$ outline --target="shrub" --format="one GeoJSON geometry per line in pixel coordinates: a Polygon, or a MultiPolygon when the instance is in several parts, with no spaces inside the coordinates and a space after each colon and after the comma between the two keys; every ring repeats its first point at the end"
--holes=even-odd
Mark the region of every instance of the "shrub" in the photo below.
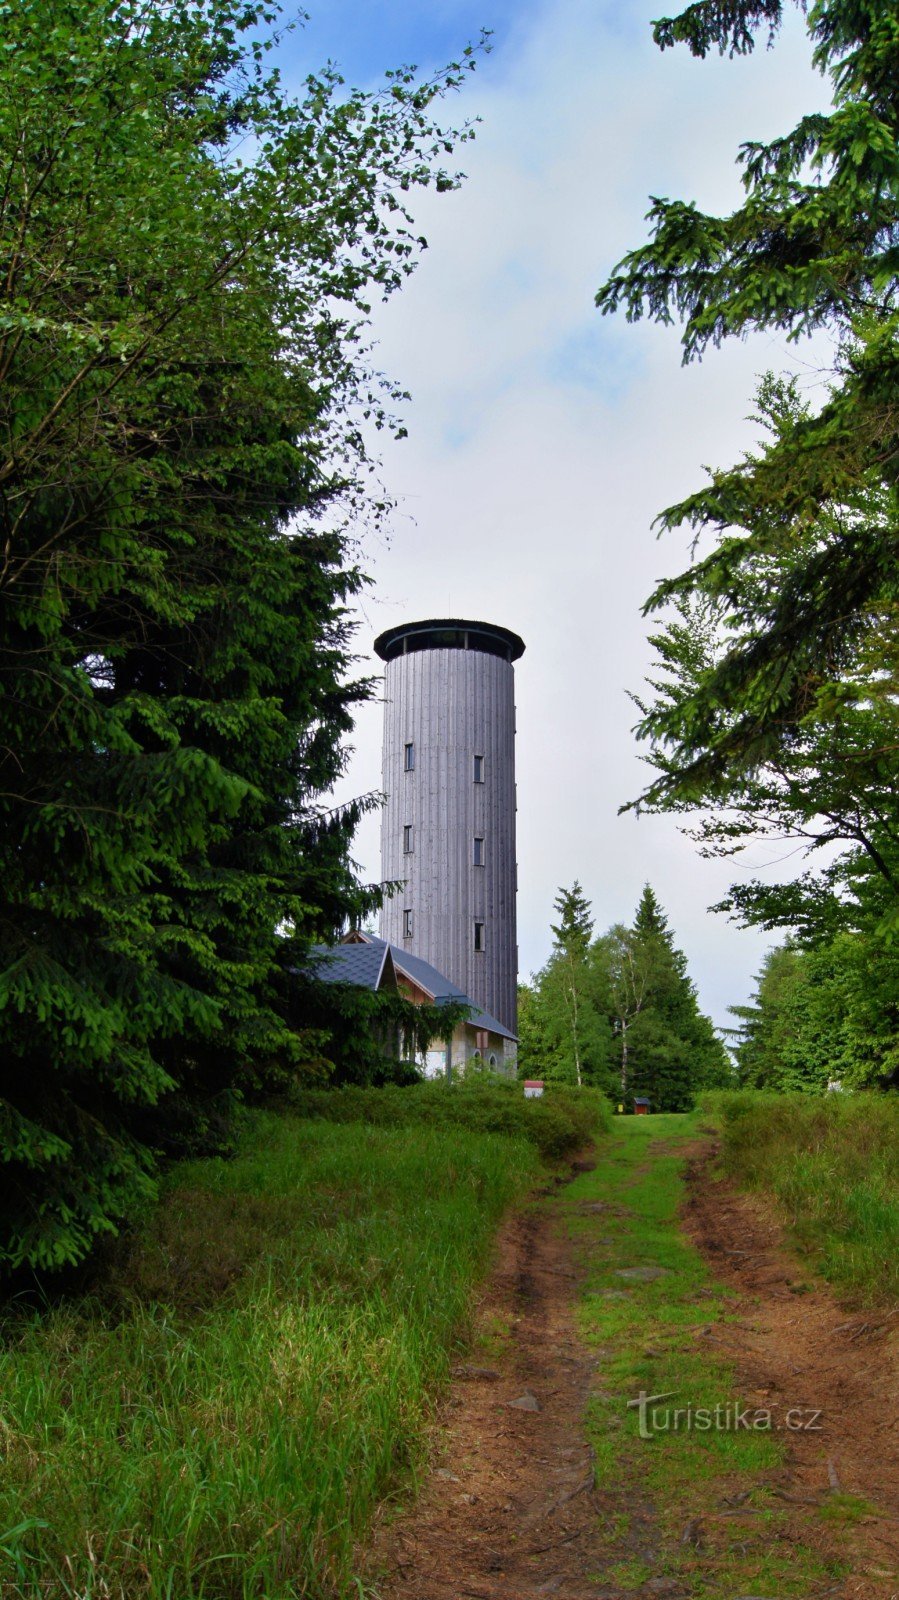
{"type": "Polygon", "coordinates": [[[454,1126],[526,1139],[547,1159],[558,1159],[594,1139],[611,1127],[611,1112],[605,1097],[597,1090],[547,1086],[540,1098],[525,1099],[521,1083],[476,1077],[448,1085],[444,1080],[405,1087],[360,1088],[348,1086],[337,1090],[296,1090],[291,1097],[291,1108],[301,1116],[345,1123],[358,1121],[380,1126],[454,1126]]]}

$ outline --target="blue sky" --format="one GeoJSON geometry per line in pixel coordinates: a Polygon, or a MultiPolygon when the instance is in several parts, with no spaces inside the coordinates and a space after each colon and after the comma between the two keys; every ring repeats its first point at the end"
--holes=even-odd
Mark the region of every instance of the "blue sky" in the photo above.
{"type": "Polygon", "coordinates": [[[307,24],[293,34],[283,63],[304,72],[333,59],[349,83],[364,85],[377,81],[385,70],[403,64],[414,64],[425,71],[438,69],[458,56],[467,43],[475,44],[486,27],[492,30],[493,54],[501,60],[512,39],[527,32],[532,16],[540,10],[538,0],[408,0],[332,0],[329,4],[310,6],[307,24]]]}
{"type": "MultiPolygon", "coordinates": [[[[430,615],[474,615],[513,627],[528,643],[518,670],[519,963],[525,976],[547,959],[552,897],[577,876],[592,902],[598,928],[631,918],[645,880],[653,883],[690,962],[704,1005],[720,1023],[747,996],[766,940],[707,913],[734,876],[779,872],[783,847],[756,848],[741,865],[702,861],[671,819],[617,814],[645,783],[630,698],[651,666],[641,605],[656,580],[690,560],[687,536],[655,540],[651,523],[660,510],[702,483],[705,465],[726,466],[754,441],[749,416],[756,376],[768,368],[795,370],[812,396],[825,381],[830,352],[764,336],[715,351],[699,366],[682,367],[677,331],[599,317],[592,301],[603,276],[627,249],[643,242],[650,194],[680,195],[713,210],[731,207],[741,195],[735,155],[741,141],[776,136],[829,97],[812,67],[798,10],[773,50],[731,62],[655,50],[649,28],[659,0],[406,3],[389,0],[332,0],[281,45],[281,65],[288,82],[332,57],[350,81],[371,86],[387,67],[414,60],[429,70],[455,56],[485,26],[494,30],[493,49],[450,109],[453,118],[481,118],[477,138],[461,155],[468,179],[457,194],[420,196],[415,217],[430,245],[408,287],[373,316],[380,365],[413,394],[405,415],[409,439],[383,448],[383,480],[397,504],[389,538],[364,542],[360,556],[375,584],[360,608],[357,641],[364,668],[374,635],[395,622],[430,615]]],[[[341,798],[379,786],[381,709],[376,703],[361,713],[341,798]]],[[[377,819],[360,829],[357,854],[366,876],[379,877],[377,819]]]]}

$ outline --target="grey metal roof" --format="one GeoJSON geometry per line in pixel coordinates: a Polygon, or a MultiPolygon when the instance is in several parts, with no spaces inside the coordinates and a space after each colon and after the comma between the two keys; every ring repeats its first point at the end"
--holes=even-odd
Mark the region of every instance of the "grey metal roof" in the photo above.
{"type": "MultiPolygon", "coordinates": [[[[403,973],[424,989],[438,1005],[456,1001],[463,1001],[469,1006],[469,1021],[472,1026],[495,1033],[514,1041],[518,1037],[492,1016],[474,1003],[465,993],[425,960],[383,940],[376,936],[365,934],[365,938],[373,947],[380,946],[385,952],[389,950],[397,972],[403,973]]],[[[342,947],[347,948],[365,948],[359,944],[342,947]]]]}
{"type": "Polygon", "coordinates": [[[509,653],[509,659],[515,661],[525,652],[524,642],[518,634],[504,626],[482,621],[453,618],[440,618],[423,620],[396,625],[380,634],[374,642],[375,651],[382,659],[387,660],[394,646],[402,640],[418,635],[433,635],[435,640],[441,633],[466,633],[500,643],[509,653]]]}

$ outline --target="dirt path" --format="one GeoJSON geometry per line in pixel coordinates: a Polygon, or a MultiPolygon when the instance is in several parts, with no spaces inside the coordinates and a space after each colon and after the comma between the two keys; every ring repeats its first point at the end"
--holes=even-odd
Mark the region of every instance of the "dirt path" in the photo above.
{"type": "MultiPolygon", "coordinates": [[[[467,1365],[457,1368],[433,1468],[413,1509],[380,1531],[369,1592],[382,1600],[524,1600],[548,1594],[567,1600],[645,1600],[720,1592],[701,1581],[702,1558],[688,1571],[672,1546],[663,1506],[643,1503],[639,1457],[623,1455],[621,1476],[595,1492],[593,1460],[584,1425],[589,1398],[604,1383],[602,1349],[588,1347],[577,1333],[577,1310],[586,1270],[612,1244],[613,1206],[577,1202],[562,1189],[507,1221],[498,1243],[498,1263],[478,1310],[479,1342],[467,1365]],[[634,1581],[623,1581],[620,1535],[610,1531],[624,1508],[629,1519],[628,1548],[636,1556],[634,1581]],[[576,1247],[562,1214],[579,1217],[576,1247]]],[[[842,1558],[849,1575],[816,1581],[800,1599],[899,1600],[899,1317],[850,1315],[789,1250],[769,1209],[712,1176],[708,1143],[690,1148],[685,1230],[728,1290],[725,1320],[703,1325],[701,1301],[693,1339],[733,1364],[739,1397],[780,1417],[790,1408],[820,1415],[813,1426],[782,1435],[787,1447],[784,1462],[759,1482],[728,1483],[726,1496],[707,1506],[690,1537],[698,1552],[721,1520],[743,1518],[763,1540],[764,1506],[779,1508],[771,1534],[782,1571],[793,1541],[819,1553],[823,1567],[842,1558]]],[[[722,1589],[721,1600],[780,1600],[785,1588],[769,1583],[750,1594],[722,1589]]],[[[620,1427],[630,1427],[622,1395],[620,1427]]]]}
{"type": "Polygon", "coordinates": [[[564,1595],[569,1600],[596,1600],[597,1586],[588,1579],[598,1523],[591,1454],[582,1427],[596,1361],[575,1335],[577,1269],[567,1232],[543,1205],[510,1218],[500,1234],[497,1266],[479,1310],[480,1343],[471,1363],[457,1368],[449,1405],[441,1464],[432,1472],[414,1509],[385,1535],[377,1555],[387,1563],[390,1576],[376,1585],[381,1600],[515,1600],[529,1596],[564,1595]]]}
{"type": "Polygon", "coordinates": [[[858,1496],[871,1504],[856,1522],[845,1521],[840,1532],[851,1555],[853,1572],[845,1593],[855,1596],[897,1593],[889,1579],[899,1565],[899,1314],[849,1312],[786,1244],[783,1230],[769,1206],[711,1174],[717,1149],[712,1142],[690,1163],[684,1220],[687,1232],[734,1295],[733,1320],[719,1323],[697,1335],[734,1361],[741,1395],[783,1417],[790,1408],[800,1408],[803,1426],[789,1433],[789,1449],[780,1485],[785,1504],[814,1507],[841,1504],[835,1496],[858,1496]]]}

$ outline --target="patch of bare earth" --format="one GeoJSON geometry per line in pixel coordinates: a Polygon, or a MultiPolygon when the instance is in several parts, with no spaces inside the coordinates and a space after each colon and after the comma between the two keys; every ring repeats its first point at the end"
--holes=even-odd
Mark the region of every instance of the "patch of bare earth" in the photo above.
{"type": "Polygon", "coordinates": [[[688,1196],[682,1217],[688,1234],[733,1295],[729,1309],[734,1318],[696,1333],[734,1364],[739,1392],[751,1406],[769,1410],[783,1428],[788,1412],[802,1425],[781,1432],[788,1446],[785,1465],[774,1481],[774,1493],[791,1512],[797,1537],[826,1551],[840,1545],[851,1574],[835,1592],[857,1600],[896,1600],[899,1544],[899,1313],[849,1312],[789,1247],[773,1206],[713,1175],[716,1147],[709,1145],[688,1164],[688,1196]],[[856,1523],[828,1521],[827,1509],[839,1512],[841,1494],[862,1497],[873,1508],[856,1523]]]}
{"type": "Polygon", "coordinates": [[[582,1424],[596,1363],[574,1332],[578,1270],[565,1230],[540,1206],[511,1217],[500,1232],[497,1266],[478,1309],[483,1340],[471,1363],[457,1367],[445,1420],[444,1448],[413,1510],[382,1531],[376,1543],[375,1566],[386,1573],[375,1585],[383,1600],[520,1600],[533,1596],[558,1595],[568,1600],[596,1600],[598,1555],[599,1508],[593,1492],[593,1464],[582,1424]]]}

